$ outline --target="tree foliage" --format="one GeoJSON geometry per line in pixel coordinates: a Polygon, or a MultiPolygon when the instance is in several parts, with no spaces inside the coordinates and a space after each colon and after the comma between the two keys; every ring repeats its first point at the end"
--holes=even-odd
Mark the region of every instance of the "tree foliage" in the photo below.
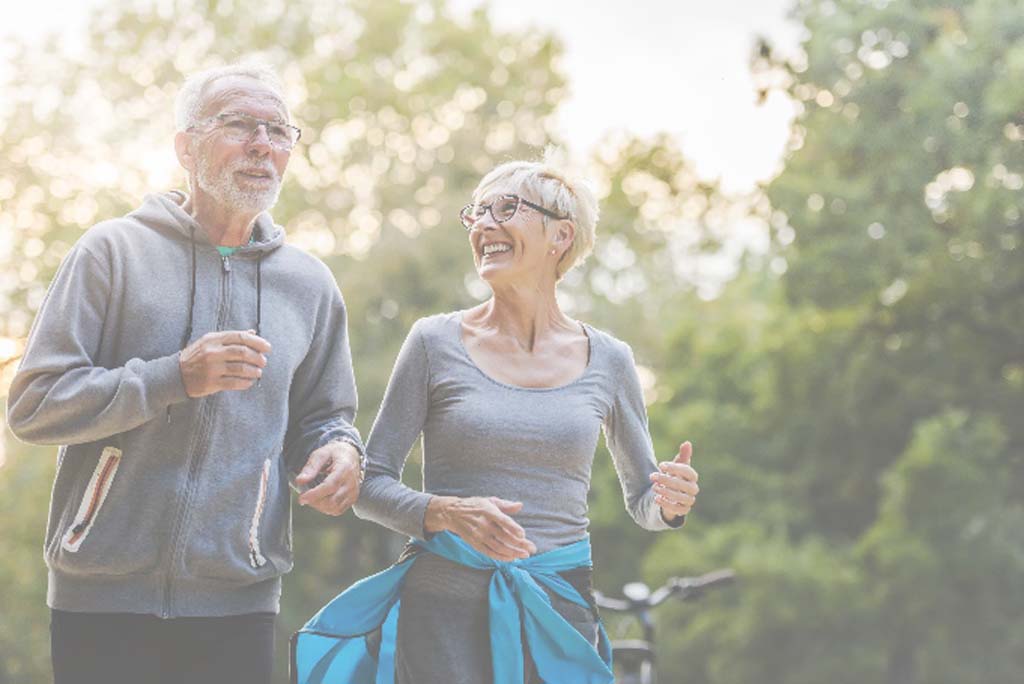
{"type": "Polygon", "coordinates": [[[657,578],[685,558],[735,564],[742,578],[738,599],[705,618],[702,611],[682,610],[666,670],[699,673],[690,680],[722,683],[867,681],[897,684],[1011,681],[1022,669],[1024,538],[1007,530],[1020,527],[1024,395],[1022,367],[1024,286],[1020,91],[1024,28],[1017,4],[999,0],[898,3],[846,1],[800,2],[794,14],[808,29],[799,55],[784,57],[763,45],[752,65],[763,88],[784,90],[799,107],[784,171],[767,186],[777,283],[749,268],[699,320],[680,322],[667,351],[685,362],[666,379],[673,398],[653,409],[656,419],[698,436],[713,451],[701,474],[706,493],[700,513],[717,524],[686,538],[661,541],[645,559],[657,578]]]}
{"type": "MultiPolygon", "coordinates": [[[[650,535],[629,521],[607,453],[596,459],[591,499],[597,583],[607,592],[638,576],[650,581],[732,565],[741,582],[695,606],[667,604],[659,614],[659,664],[664,680],[714,684],[856,682],[916,684],[1014,681],[1024,666],[1024,480],[1024,268],[1022,263],[1024,164],[1024,20],[1011,0],[917,1],[803,0],[793,11],[808,32],[799,52],[785,56],[763,44],[751,62],[761,87],[784,92],[799,108],[782,174],[748,198],[725,197],[698,177],[670,138],[609,138],[588,163],[603,209],[593,258],[567,277],[560,294],[570,312],[631,342],[641,366],[656,451],[670,457],[682,439],[692,439],[703,492],[698,508],[682,533],[650,535]],[[748,254],[736,247],[738,232],[763,232],[764,245],[748,254]]],[[[55,42],[7,47],[13,67],[0,104],[1,333],[18,349],[59,259],[89,224],[132,208],[144,193],[182,185],[171,151],[170,102],[185,73],[255,53],[282,71],[303,139],[293,156],[276,216],[293,241],[325,259],[345,293],[362,407],[357,424],[367,433],[402,338],[418,316],[470,305],[484,296],[455,215],[482,173],[506,158],[535,157],[552,141],[550,117],[570,86],[558,69],[560,44],[545,32],[498,29],[482,10],[460,18],[441,1],[297,0],[242,7],[232,1],[112,3],[93,16],[84,45],[71,53],[55,42]]],[[[7,439],[7,464],[0,472],[0,531],[8,550],[0,564],[6,610],[0,618],[0,682],[43,682],[47,669],[45,579],[40,553],[53,453],[7,439]]],[[[280,642],[338,590],[393,560],[401,539],[349,516],[338,520],[300,509],[296,518],[297,569],[286,578],[280,642]]],[[[406,478],[416,484],[415,454],[406,478]]]]}

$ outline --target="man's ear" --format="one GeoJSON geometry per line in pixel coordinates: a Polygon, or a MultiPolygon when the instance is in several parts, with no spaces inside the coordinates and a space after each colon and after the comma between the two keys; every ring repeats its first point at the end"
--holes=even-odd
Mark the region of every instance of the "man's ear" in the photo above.
{"type": "Polygon", "coordinates": [[[192,146],[193,138],[189,133],[183,132],[178,132],[175,136],[174,143],[176,155],[180,165],[191,175],[195,170],[196,162],[193,145],[192,146]]]}

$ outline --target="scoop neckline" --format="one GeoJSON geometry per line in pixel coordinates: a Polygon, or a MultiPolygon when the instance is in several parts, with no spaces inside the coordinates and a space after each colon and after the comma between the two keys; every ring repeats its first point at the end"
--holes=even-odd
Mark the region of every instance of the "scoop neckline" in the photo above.
{"type": "Polygon", "coordinates": [[[588,341],[588,358],[587,363],[582,372],[575,378],[567,383],[552,387],[528,387],[506,383],[495,378],[483,370],[473,359],[465,345],[462,335],[462,325],[465,309],[455,312],[454,320],[455,324],[454,331],[458,345],[467,363],[488,381],[503,388],[527,392],[552,392],[567,389],[581,382],[590,373],[594,363],[594,334],[589,325],[581,321],[575,320],[581,327],[588,341]]]}

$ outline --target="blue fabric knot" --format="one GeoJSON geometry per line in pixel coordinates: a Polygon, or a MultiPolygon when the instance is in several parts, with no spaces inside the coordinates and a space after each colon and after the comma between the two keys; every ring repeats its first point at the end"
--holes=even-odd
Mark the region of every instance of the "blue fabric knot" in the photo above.
{"type": "MultiPolygon", "coordinates": [[[[479,552],[454,535],[446,532],[434,536],[431,540],[413,542],[424,550],[469,567],[494,570],[488,587],[490,631],[494,684],[523,684],[525,677],[525,645],[542,680],[549,683],[613,684],[610,643],[602,625],[599,629],[599,644],[597,649],[554,609],[545,588],[564,599],[585,607],[589,604],[558,572],[591,565],[589,538],[530,558],[506,562],[494,560],[479,552]]],[[[394,648],[400,604],[399,598],[403,577],[411,566],[411,558],[380,573],[361,580],[327,604],[292,638],[292,664],[298,684],[323,684],[343,682],[354,684],[394,684],[394,648]],[[375,658],[365,639],[380,627],[382,644],[375,658]]]]}

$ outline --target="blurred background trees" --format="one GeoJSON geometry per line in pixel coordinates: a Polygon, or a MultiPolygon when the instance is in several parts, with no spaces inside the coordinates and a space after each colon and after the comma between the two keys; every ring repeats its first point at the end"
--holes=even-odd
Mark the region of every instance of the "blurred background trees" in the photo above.
{"type": "MultiPolygon", "coordinates": [[[[748,197],[726,196],[698,178],[673,138],[610,138],[585,166],[601,197],[603,213],[595,256],[566,279],[561,296],[570,312],[631,342],[642,365],[656,449],[669,457],[683,438],[693,440],[704,493],[698,510],[680,534],[651,535],[631,526],[607,454],[598,454],[591,502],[598,586],[609,593],[638,576],[650,582],[730,564],[743,582],[695,606],[665,606],[660,615],[660,666],[666,681],[713,684],[856,682],[915,684],[1015,681],[1024,667],[1024,325],[1024,194],[1024,17],[1010,0],[888,2],[800,1],[793,12],[808,31],[798,54],[779,55],[767,43],[753,51],[751,66],[765,92],[783,92],[799,105],[784,171],[748,197]]],[[[505,159],[537,156],[556,139],[551,115],[571,85],[558,68],[561,46],[551,34],[491,26],[485,11],[458,19],[443,3],[297,0],[242,7],[227,1],[113,3],[93,16],[85,45],[71,53],[56,43],[8,46],[12,68],[0,102],[0,356],[15,357],[60,257],[91,223],[129,211],[145,193],[183,185],[171,152],[173,96],[185,73],[255,53],[282,71],[302,135],[275,215],[293,241],[327,261],[346,295],[362,406],[357,425],[368,432],[400,342],[416,317],[471,305],[488,294],[476,277],[456,215],[481,174],[505,159]]],[[[0,683],[47,681],[48,637],[41,545],[55,450],[18,444],[8,433],[0,482],[1,587],[0,683]]],[[[302,509],[296,513],[296,570],[286,580],[278,662],[284,676],[286,637],[339,589],[392,561],[401,539],[350,516],[333,520],[302,509]]],[[[416,454],[406,476],[417,482],[416,454]]]]}

